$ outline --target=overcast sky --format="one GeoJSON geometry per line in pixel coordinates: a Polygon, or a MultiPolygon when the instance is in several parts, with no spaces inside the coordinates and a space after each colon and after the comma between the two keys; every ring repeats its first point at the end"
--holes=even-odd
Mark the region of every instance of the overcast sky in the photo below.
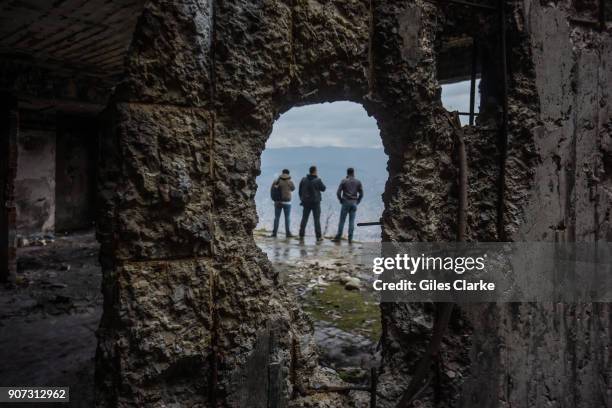
{"type": "MultiPolygon", "coordinates": [[[[320,147],[328,146],[345,147],[381,147],[381,141],[375,119],[368,116],[363,107],[359,104],[348,102],[334,102],[293,108],[281,116],[274,125],[272,133],[266,145],[267,148],[295,147],[303,146],[320,147]]],[[[469,81],[442,86],[442,101],[445,107],[450,111],[458,110],[464,112],[469,111],[469,81]]],[[[475,105],[478,107],[478,97],[475,105]]],[[[468,119],[462,117],[462,121],[468,119]]]]}

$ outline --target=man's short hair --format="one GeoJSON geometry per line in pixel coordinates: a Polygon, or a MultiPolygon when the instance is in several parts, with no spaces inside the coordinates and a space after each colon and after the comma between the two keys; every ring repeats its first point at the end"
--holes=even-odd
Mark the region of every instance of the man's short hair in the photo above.
{"type": "Polygon", "coordinates": [[[313,174],[316,173],[317,169],[317,167],[315,166],[311,166],[309,169],[309,174],[313,174]]]}
{"type": "Polygon", "coordinates": [[[350,167],[348,168],[347,169],[347,175],[354,175],[354,168],[350,167]]]}
{"type": "Polygon", "coordinates": [[[287,169],[283,169],[282,172],[284,174],[290,174],[290,171],[287,169]]]}

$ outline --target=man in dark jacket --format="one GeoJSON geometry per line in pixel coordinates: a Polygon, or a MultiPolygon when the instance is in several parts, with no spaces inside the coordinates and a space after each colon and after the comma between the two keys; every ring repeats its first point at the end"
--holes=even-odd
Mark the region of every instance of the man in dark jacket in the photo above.
{"type": "Polygon", "coordinates": [[[299,235],[301,239],[303,239],[310,212],[313,213],[316,237],[318,242],[322,240],[320,220],[321,210],[320,204],[321,200],[321,192],[325,191],[326,188],[322,181],[317,175],[317,169],[315,166],[311,166],[309,170],[309,174],[301,180],[299,187],[299,195],[303,209],[303,213],[301,222],[299,235]]]}
{"type": "Polygon", "coordinates": [[[272,237],[276,237],[278,231],[281,211],[284,213],[286,237],[291,237],[293,236],[290,231],[290,216],[292,192],[296,189],[291,179],[290,173],[288,169],[283,169],[281,175],[273,183],[271,187],[271,196],[274,201],[275,211],[274,225],[273,230],[272,237]]]}
{"type": "Polygon", "coordinates": [[[337,233],[333,241],[340,242],[347,214],[349,216],[348,239],[349,244],[352,243],[353,237],[355,218],[358,204],[360,203],[363,197],[363,189],[362,184],[359,180],[355,178],[355,173],[353,168],[348,168],[346,178],[342,179],[337,191],[337,197],[341,205],[341,211],[337,233]]]}

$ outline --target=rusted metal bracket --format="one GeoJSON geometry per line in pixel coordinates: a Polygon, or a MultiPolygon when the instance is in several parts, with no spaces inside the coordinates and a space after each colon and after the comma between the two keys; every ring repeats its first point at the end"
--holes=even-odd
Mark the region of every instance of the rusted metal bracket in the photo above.
{"type": "Polygon", "coordinates": [[[357,226],[371,226],[382,225],[382,222],[380,221],[376,221],[372,222],[367,222],[357,223],[357,226]]]}

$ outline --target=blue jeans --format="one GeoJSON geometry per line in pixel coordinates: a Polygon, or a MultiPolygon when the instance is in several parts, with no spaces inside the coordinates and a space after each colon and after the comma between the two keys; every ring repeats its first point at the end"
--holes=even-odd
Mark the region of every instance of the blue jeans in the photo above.
{"type": "Polygon", "coordinates": [[[335,237],[339,239],[342,235],[347,214],[348,214],[349,218],[348,237],[349,240],[352,240],[354,231],[354,226],[357,208],[357,204],[353,202],[343,202],[342,204],[339,222],[337,235],[335,237]]]}
{"type": "Polygon", "coordinates": [[[275,214],[273,231],[273,235],[276,235],[278,231],[281,212],[284,212],[285,223],[285,227],[286,235],[290,235],[290,216],[291,204],[287,203],[275,203],[275,214]]]}

